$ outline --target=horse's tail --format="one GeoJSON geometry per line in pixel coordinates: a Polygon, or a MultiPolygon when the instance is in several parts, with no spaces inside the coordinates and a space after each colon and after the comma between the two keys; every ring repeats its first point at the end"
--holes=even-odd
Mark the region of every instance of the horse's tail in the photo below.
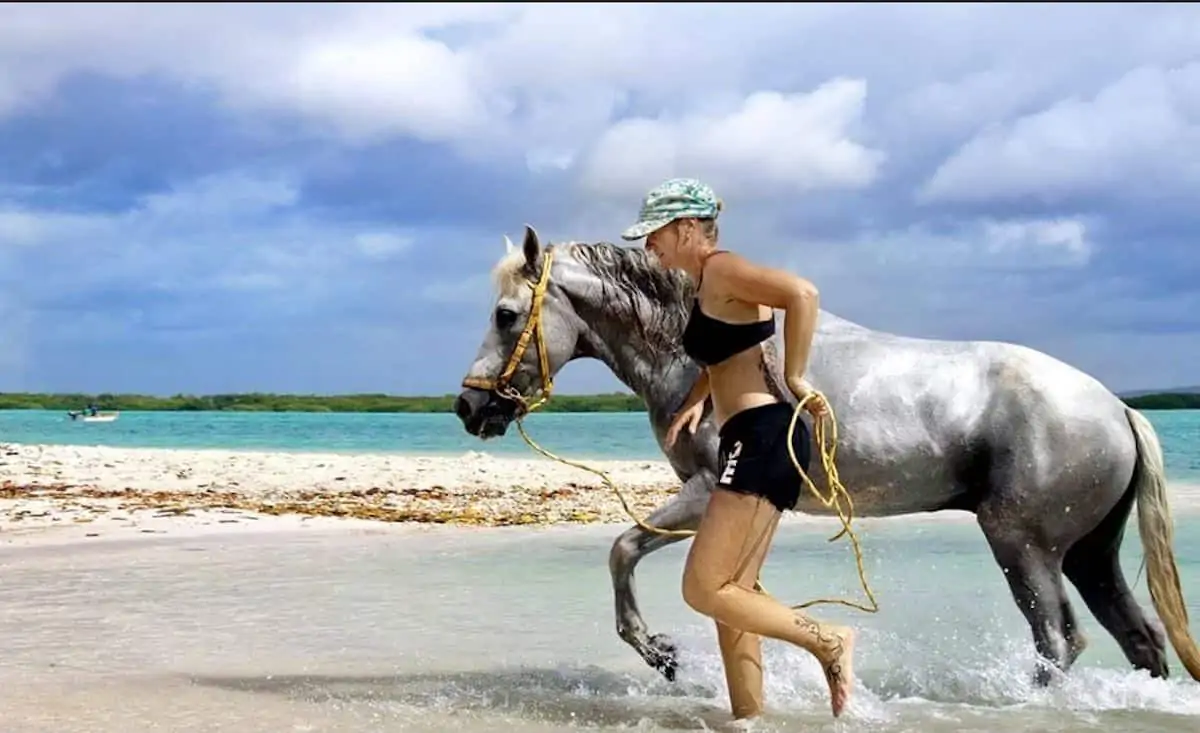
{"type": "Polygon", "coordinates": [[[1152,424],[1136,410],[1125,408],[1135,438],[1137,457],[1133,478],[1138,510],[1138,523],[1146,564],[1149,589],[1152,602],[1173,647],[1192,678],[1200,681],[1200,650],[1189,629],[1189,621],[1173,549],[1173,525],[1168,501],[1164,461],[1160,443],[1152,424]]]}

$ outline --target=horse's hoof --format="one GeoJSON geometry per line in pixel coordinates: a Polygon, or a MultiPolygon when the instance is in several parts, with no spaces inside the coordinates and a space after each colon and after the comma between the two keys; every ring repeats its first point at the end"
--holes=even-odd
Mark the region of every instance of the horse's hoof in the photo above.
{"type": "Polygon", "coordinates": [[[1032,676],[1032,681],[1034,686],[1040,688],[1045,688],[1050,686],[1052,682],[1065,675],[1064,671],[1048,662],[1044,661],[1035,664],[1032,676]]]}
{"type": "Polygon", "coordinates": [[[645,658],[650,666],[662,673],[668,681],[674,682],[678,666],[676,645],[667,636],[660,634],[649,636],[645,658]]]}

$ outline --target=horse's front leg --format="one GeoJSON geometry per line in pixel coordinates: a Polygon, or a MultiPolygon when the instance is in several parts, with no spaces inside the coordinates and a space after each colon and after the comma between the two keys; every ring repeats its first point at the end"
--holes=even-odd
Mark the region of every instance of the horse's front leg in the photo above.
{"type": "MultiPolygon", "coordinates": [[[[618,635],[635,649],[648,665],[658,670],[669,680],[674,680],[677,667],[676,650],[670,639],[662,634],[650,635],[640,613],[633,585],[634,570],[638,562],[649,553],[685,538],[679,535],[663,534],[643,529],[636,525],[619,535],[610,552],[610,569],[613,585],[618,635]]],[[[696,530],[707,505],[714,478],[710,472],[702,470],[685,482],[680,492],[652,513],[644,520],[647,525],[664,530],[696,530]]]]}

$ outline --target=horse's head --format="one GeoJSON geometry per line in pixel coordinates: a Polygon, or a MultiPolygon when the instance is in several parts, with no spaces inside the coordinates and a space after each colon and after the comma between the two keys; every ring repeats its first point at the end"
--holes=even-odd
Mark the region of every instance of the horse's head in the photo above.
{"type": "Polygon", "coordinates": [[[503,435],[512,420],[535,401],[550,397],[554,375],[577,353],[581,324],[563,290],[549,277],[555,263],[553,246],[543,250],[535,230],[527,226],[523,246],[517,251],[506,236],[507,253],[493,269],[499,295],[492,309],[490,322],[474,362],[462,383],[464,388],[455,400],[454,410],[469,433],[485,438],[503,435]]]}

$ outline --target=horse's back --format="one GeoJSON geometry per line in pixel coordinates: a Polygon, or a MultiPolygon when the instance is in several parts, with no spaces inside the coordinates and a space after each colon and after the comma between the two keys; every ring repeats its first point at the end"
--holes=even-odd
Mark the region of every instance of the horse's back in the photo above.
{"type": "Polygon", "coordinates": [[[813,384],[829,397],[839,420],[839,471],[868,514],[934,510],[952,507],[972,508],[984,491],[1007,481],[1022,484],[1022,491],[1038,491],[1068,475],[1093,484],[1104,484],[1133,464],[1132,442],[1120,400],[1098,380],[1054,357],[1021,345],[989,341],[951,341],[897,336],[835,321],[835,325],[819,335],[812,355],[813,384]]]}
{"type": "Polygon", "coordinates": [[[1051,355],[1023,345],[997,341],[958,341],[909,337],[866,329],[838,319],[839,325],[820,335],[813,349],[822,377],[853,412],[856,399],[872,403],[882,400],[909,406],[910,415],[932,411],[942,420],[983,423],[989,409],[1001,409],[1014,415],[1023,412],[1023,417],[1076,423],[1123,417],[1124,404],[1113,392],[1091,375],[1051,355]]]}
{"type": "Polygon", "coordinates": [[[978,424],[984,417],[989,392],[987,361],[976,344],[911,338],[856,328],[821,333],[816,339],[810,361],[811,382],[827,396],[838,420],[837,462],[840,477],[855,497],[857,511],[864,515],[885,515],[938,510],[954,506],[972,489],[965,477],[980,446],[978,424]]]}
{"type": "Polygon", "coordinates": [[[1128,421],[1124,402],[1098,380],[1085,372],[1043,352],[1014,344],[996,344],[991,347],[993,392],[990,412],[982,425],[998,444],[1006,445],[1025,456],[1023,480],[1050,487],[1065,482],[1124,490],[1131,476],[1136,455],[1136,448],[1128,421]]]}

